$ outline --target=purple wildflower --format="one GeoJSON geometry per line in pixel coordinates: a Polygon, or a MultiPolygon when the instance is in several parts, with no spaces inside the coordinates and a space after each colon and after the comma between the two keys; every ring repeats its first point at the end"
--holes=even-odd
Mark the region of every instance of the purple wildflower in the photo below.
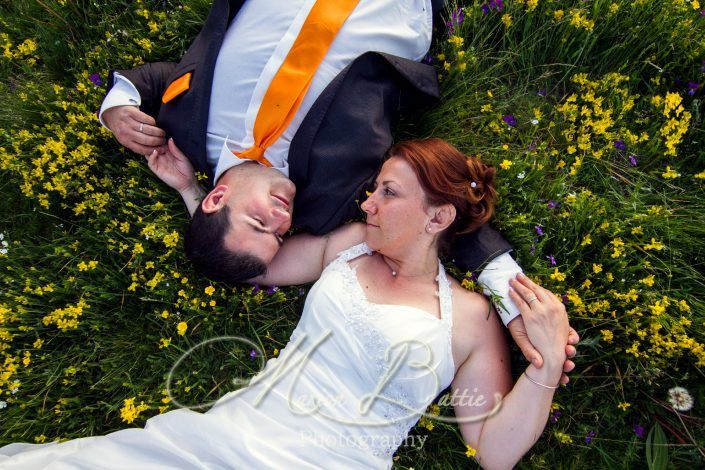
{"type": "Polygon", "coordinates": [[[477,282],[478,278],[478,275],[475,271],[471,272],[469,276],[468,275],[464,276],[464,279],[466,279],[469,281],[473,282],[477,282]]]}
{"type": "Polygon", "coordinates": [[[688,84],[688,94],[691,96],[693,96],[699,88],[700,86],[701,85],[695,82],[689,81],[688,84]]]}
{"type": "Polygon", "coordinates": [[[557,410],[553,412],[550,418],[550,423],[555,425],[562,414],[560,410],[557,410]]]}
{"type": "Polygon", "coordinates": [[[275,286],[271,286],[267,289],[267,293],[268,295],[272,295],[275,293],[279,290],[279,287],[275,286]]]}
{"type": "Polygon", "coordinates": [[[464,19],[464,14],[461,8],[458,8],[451,13],[451,19],[445,23],[448,29],[449,34],[454,34],[455,30],[454,26],[462,23],[464,19]]]}
{"type": "Polygon", "coordinates": [[[254,284],[251,294],[254,294],[260,291],[261,289],[261,288],[258,284],[254,284]]]}
{"type": "Polygon", "coordinates": [[[634,167],[638,166],[637,165],[637,160],[635,156],[636,155],[631,155],[628,157],[630,164],[634,167]]]}
{"type": "Polygon", "coordinates": [[[251,360],[255,360],[254,359],[257,355],[256,351],[254,349],[250,351],[249,356],[251,360]]]}
{"type": "Polygon", "coordinates": [[[94,73],[89,76],[89,80],[95,85],[97,86],[101,86],[102,85],[102,81],[99,74],[98,73],[94,73]]]}
{"type": "Polygon", "coordinates": [[[554,256],[553,255],[549,255],[545,257],[550,260],[552,266],[556,266],[556,260],[554,256]]]}
{"type": "Polygon", "coordinates": [[[547,204],[547,208],[550,209],[560,208],[561,204],[556,202],[553,200],[549,200],[547,204]]]}
{"type": "Polygon", "coordinates": [[[422,62],[429,65],[433,63],[433,56],[429,53],[428,52],[422,61],[422,62]]]}
{"type": "Polygon", "coordinates": [[[537,93],[538,95],[544,98],[547,96],[547,91],[545,90],[541,90],[537,91],[537,93]]]}
{"type": "Polygon", "coordinates": [[[530,248],[530,254],[535,255],[536,245],[534,244],[532,244],[530,248]]]}
{"type": "Polygon", "coordinates": [[[503,0],[490,0],[490,6],[496,8],[498,12],[499,11],[502,11],[504,8],[503,0]]]}
{"type": "Polygon", "coordinates": [[[503,116],[503,121],[512,127],[516,126],[517,122],[517,121],[514,115],[510,114],[503,116]]]}
{"type": "Polygon", "coordinates": [[[618,140],[614,142],[614,146],[616,149],[624,151],[626,148],[625,142],[622,140],[618,140]]]}
{"type": "Polygon", "coordinates": [[[585,439],[586,444],[590,444],[593,437],[595,437],[595,432],[593,431],[589,431],[586,436],[585,439]]]}
{"type": "Polygon", "coordinates": [[[561,298],[562,302],[563,303],[567,305],[568,303],[568,295],[566,294],[562,294],[561,298]]]}
{"type": "Polygon", "coordinates": [[[535,228],[535,230],[538,236],[543,236],[544,234],[542,227],[540,225],[536,225],[535,228]]]}
{"type": "Polygon", "coordinates": [[[305,294],[305,289],[301,288],[299,288],[298,293],[299,296],[304,296],[305,294]]]}
{"type": "Polygon", "coordinates": [[[639,424],[635,423],[633,426],[633,430],[637,437],[642,438],[644,437],[645,430],[644,427],[640,426],[639,424]]]}
{"type": "Polygon", "coordinates": [[[485,15],[489,14],[490,10],[490,8],[488,4],[484,3],[481,6],[484,16],[485,15]]]}

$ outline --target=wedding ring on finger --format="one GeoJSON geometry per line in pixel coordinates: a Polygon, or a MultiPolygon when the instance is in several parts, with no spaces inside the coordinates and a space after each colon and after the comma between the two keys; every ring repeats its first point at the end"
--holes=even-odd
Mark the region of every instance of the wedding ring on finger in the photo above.
{"type": "Polygon", "coordinates": [[[532,302],[537,300],[539,299],[535,296],[532,296],[531,298],[527,300],[527,302],[530,306],[532,302]]]}
{"type": "Polygon", "coordinates": [[[144,133],[143,131],[144,127],[144,123],[142,122],[140,122],[139,131],[140,133],[144,133]]]}

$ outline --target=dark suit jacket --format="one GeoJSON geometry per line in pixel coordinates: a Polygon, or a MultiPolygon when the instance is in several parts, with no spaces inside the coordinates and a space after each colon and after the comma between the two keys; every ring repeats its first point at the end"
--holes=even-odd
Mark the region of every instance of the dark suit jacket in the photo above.
{"type": "MultiPolygon", "coordinates": [[[[439,93],[435,70],[430,66],[386,54],[370,52],[359,57],[339,74],[326,88],[311,108],[292,141],[289,154],[290,177],[297,187],[293,226],[319,234],[326,233],[359,214],[358,203],[362,192],[379,169],[386,151],[392,145],[391,124],[401,113],[420,113],[434,105],[438,101],[439,93]]],[[[164,62],[149,64],[120,72],[136,86],[142,98],[141,110],[156,117],[158,125],[174,138],[175,142],[190,159],[195,169],[207,175],[212,185],[213,172],[206,160],[206,131],[214,67],[223,38],[229,23],[239,10],[244,0],[215,0],[202,30],[179,63],[164,62]],[[161,104],[161,97],[169,84],[189,71],[193,74],[189,90],[166,104],[161,104]]],[[[454,247],[453,257],[462,269],[475,270],[484,262],[512,248],[496,231],[486,225],[473,234],[463,237],[462,246],[454,247]]],[[[432,2],[437,9],[442,0],[432,2]]],[[[112,72],[108,87],[113,85],[112,72]]]]}

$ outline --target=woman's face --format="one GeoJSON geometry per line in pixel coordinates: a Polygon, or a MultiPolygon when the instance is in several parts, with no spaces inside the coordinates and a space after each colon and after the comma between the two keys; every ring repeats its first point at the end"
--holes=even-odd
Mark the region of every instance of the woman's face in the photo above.
{"type": "Polygon", "coordinates": [[[425,196],[417,177],[409,164],[401,158],[393,157],[385,162],[376,180],[374,191],[361,206],[367,215],[367,227],[366,240],[368,245],[371,249],[392,257],[396,253],[403,253],[408,249],[417,245],[425,233],[427,224],[431,218],[429,209],[425,203],[425,196]]]}

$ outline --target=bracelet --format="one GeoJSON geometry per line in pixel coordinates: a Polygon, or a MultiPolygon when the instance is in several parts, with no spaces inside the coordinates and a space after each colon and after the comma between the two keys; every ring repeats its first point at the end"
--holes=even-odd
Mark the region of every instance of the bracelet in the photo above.
{"type": "Polygon", "coordinates": [[[531,382],[537,385],[547,389],[551,389],[553,390],[558,389],[560,385],[555,386],[551,386],[540,383],[533,379],[524,372],[523,375],[531,382]]]}

